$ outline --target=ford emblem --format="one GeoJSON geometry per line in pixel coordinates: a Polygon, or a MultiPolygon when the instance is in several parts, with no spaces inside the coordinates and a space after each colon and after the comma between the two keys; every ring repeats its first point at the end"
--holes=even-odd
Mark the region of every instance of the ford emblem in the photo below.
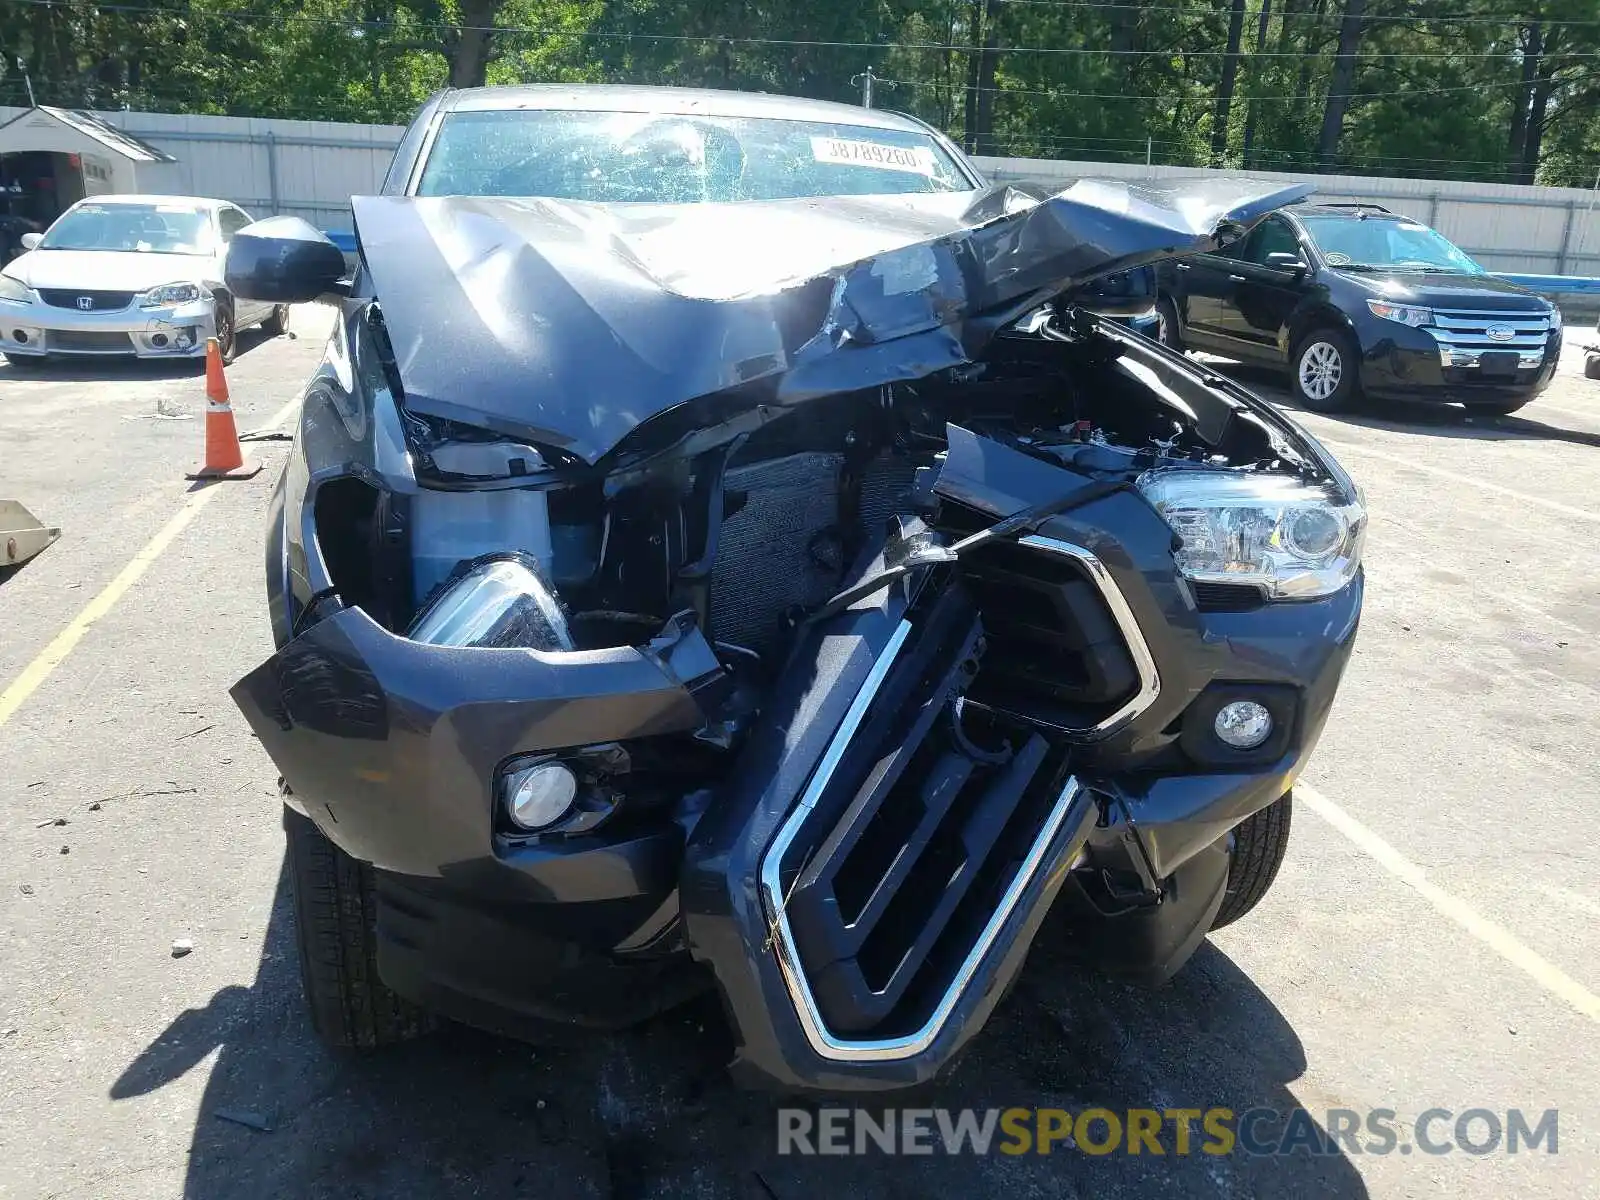
{"type": "Polygon", "coordinates": [[[1511,326],[1503,324],[1489,325],[1485,332],[1489,340],[1500,343],[1511,341],[1515,335],[1515,329],[1511,326]]]}

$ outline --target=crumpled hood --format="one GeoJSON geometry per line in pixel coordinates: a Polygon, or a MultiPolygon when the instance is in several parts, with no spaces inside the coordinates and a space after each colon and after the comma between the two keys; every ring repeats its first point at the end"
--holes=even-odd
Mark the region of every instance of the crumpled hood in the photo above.
{"type": "Polygon", "coordinates": [[[6,265],[5,273],[33,288],[139,291],[174,282],[203,282],[214,273],[214,261],[210,256],[104,251],[36,250],[28,252],[6,265]]]}
{"type": "Polygon", "coordinates": [[[546,199],[357,197],[353,202],[359,245],[388,332],[408,408],[533,438],[593,463],[650,418],[689,401],[723,392],[748,405],[792,405],[815,397],[917,378],[976,359],[996,330],[1029,308],[1108,274],[1164,258],[1211,250],[1272,210],[1309,194],[1309,186],[1275,187],[1257,181],[1208,179],[1149,186],[1086,179],[1053,193],[1009,186],[941,195],[847,197],[702,205],[607,205],[546,199]]]}

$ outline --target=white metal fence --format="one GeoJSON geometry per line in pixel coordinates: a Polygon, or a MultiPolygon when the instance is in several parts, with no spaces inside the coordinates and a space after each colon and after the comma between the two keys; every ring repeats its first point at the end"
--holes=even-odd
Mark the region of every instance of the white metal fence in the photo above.
{"type": "MultiPolygon", "coordinates": [[[[173,155],[178,162],[140,167],[140,189],[225,198],[258,215],[285,213],[300,215],[324,229],[350,229],[349,196],[377,192],[403,129],[398,126],[107,111],[97,115],[173,155]]],[[[1600,275],[1600,217],[1593,193],[1579,189],[1414,179],[1251,172],[1253,178],[1314,183],[1319,199],[1372,201],[1407,213],[1435,227],[1493,270],[1553,274],[1600,275]]],[[[979,163],[994,180],[1060,180],[1075,177],[1166,178],[1209,174],[1205,169],[1057,160],[988,158],[979,163]]],[[[25,110],[0,108],[0,122],[25,110]]]]}
{"type": "MultiPolygon", "coordinates": [[[[114,111],[95,114],[177,158],[176,163],[140,165],[138,182],[140,190],[221,198],[237,203],[255,216],[290,214],[300,216],[323,229],[350,230],[349,196],[377,193],[404,128],[394,126],[114,111]]],[[[0,107],[0,124],[27,110],[0,107]]]]}

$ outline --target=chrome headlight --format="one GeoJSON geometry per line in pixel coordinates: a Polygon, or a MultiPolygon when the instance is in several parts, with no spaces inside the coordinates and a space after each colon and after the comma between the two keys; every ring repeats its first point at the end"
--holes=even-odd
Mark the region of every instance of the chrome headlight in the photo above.
{"type": "Polygon", "coordinates": [[[19,303],[32,303],[33,295],[30,289],[18,280],[8,276],[0,275],[0,300],[12,301],[19,303]]]}
{"type": "Polygon", "coordinates": [[[1549,328],[1552,332],[1561,330],[1563,327],[1563,319],[1561,310],[1558,305],[1552,304],[1549,315],[1549,328]]]}
{"type": "Polygon", "coordinates": [[[1359,499],[1348,501],[1333,488],[1278,476],[1192,469],[1160,468],[1142,473],[1136,485],[1183,542],[1175,557],[1180,572],[1191,581],[1255,585],[1263,588],[1269,599],[1307,599],[1333,594],[1351,581],[1359,567],[1367,517],[1359,499]]]}
{"type": "Polygon", "coordinates": [[[150,307],[188,303],[198,301],[209,295],[199,284],[191,282],[176,282],[150,289],[143,297],[142,305],[150,307]]]}
{"type": "Polygon", "coordinates": [[[1412,327],[1426,326],[1433,323],[1433,313],[1431,309],[1424,307],[1401,305],[1368,298],[1367,303],[1370,311],[1376,316],[1412,327]]]}

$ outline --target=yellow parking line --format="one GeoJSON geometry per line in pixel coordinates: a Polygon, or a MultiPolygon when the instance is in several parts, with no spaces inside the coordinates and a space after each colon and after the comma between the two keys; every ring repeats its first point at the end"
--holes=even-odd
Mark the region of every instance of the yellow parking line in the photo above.
{"type": "Polygon", "coordinates": [[[154,561],[195,518],[220,488],[214,484],[191,493],[180,510],[156,534],[106,587],[90,601],[0,695],[0,727],[4,725],[23,703],[53,672],[89,631],[143,575],[154,561]]]}
{"type": "MultiPolygon", "coordinates": [[[[215,483],[190,493],[181,508],[152,538],[102,591],[91,600],[0,695],[0,727],[4,726],[21,706],[71,653],[93,625],[107,614],[121,597],[140,579],[154,562],[198,515],[220,489],[215,483]]],[[[273,429],[287,421],[301,402],[298,397],[282,407],[263,429],[273,429]]]]}
{"type": "Polygon", "coordinates": [[[1423,897],[1438,912],[1553,994],[1593,1021],[1600,1023],[1600,997],[1517,939],[1514,935],[1427,879],[1424,871],[1334,802],[1304,782],[1295,783],[1294,796],[1393,875],[1423,897]]]}
{"type": "Polygon", "coordinates": [[[1480,478],[1463,475],[1417,461],[1415,457],[1392,454],[1361,444],[1332,439],[1317,433],[1318,440],[1341,451],[1351,451],[1469,486],[1476,490],[1496,493],[1529,504],[1541,507],[1576,519],[1600,523],[1600,512],[1578,508],[1490,483],[1480,478]]]}

